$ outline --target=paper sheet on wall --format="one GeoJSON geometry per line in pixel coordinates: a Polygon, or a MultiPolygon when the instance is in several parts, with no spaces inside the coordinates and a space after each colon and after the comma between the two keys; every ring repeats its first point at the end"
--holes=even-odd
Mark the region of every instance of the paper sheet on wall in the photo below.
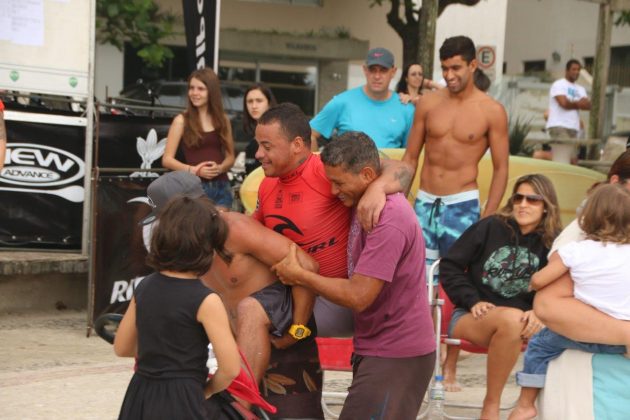
{"type": "Polygon", "coordinates": [[[44,11],[43,0],[10,0],[8,9],[11,21],[11,39],[13,43],[21,45],[42,46],[44,43],[44,11]]]}
{"type": "Polygon", "coordinates": [[[88,96],[88,74],[90,58],[90,39],[93,35],[94,24],[91,18],[91,10],[94,0],[0,0],[0,89],[34,92],[68,96],[88,96]]]}
{"type": "Polygon", "coordinates": [[[11,20],[10,7],[14,0],[0,0],[0,9],[4,12],[0,14],[0,41],[7,41],[11,39],[11,20]]]}

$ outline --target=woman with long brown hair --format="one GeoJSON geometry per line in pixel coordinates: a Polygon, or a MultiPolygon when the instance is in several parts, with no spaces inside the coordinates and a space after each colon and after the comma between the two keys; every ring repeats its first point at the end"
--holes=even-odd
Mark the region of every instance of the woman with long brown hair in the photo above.
{"type": "Polygon", "coordinates": [[[164,154],[162,158],[162,165],[166,168],[173,170],[185,170],[200,177],[205,193],[218,206],[228,210],[231,206],[233,199],[227,173],[233,165],[235,160],[234,145],[230,121],[224,112],[219,79],[212,69],[204,68],[193,72],[188,78],[188,103],[186,111],[176,116],[169,130],[164,154]],[[180,143],[183,156],[182,162],[176,157],[180,143]]]}
{"type": "Polygon", "coordinates": [[[449,336],[466,340],[488,349],[487,376],[487,388],[481,415],[485,419],[498,419],[501,394],[509,375],[517,360],[523,343],[542,328],[542,324],[535,315],[532,309],[534,293],[529,291],[530,277],[547,263],[547,252],[561,228],[557,198],[551,181],[543,175],[534,174],[521,177],[515,183],[512,196],[506,205],[494,215],[480,220],[465,231],[453,245],[440,263],[440,281],[445,291],[456,307],[453,313],[449,327],[449,336]]]}
{"type": "Polygon", "coordinates": [[[415,104],[418,101],[425,90],[430,90],[442,88],[439,84],[425,77],[423,73],[423,69],[421,65],[416,63],[413,63],[406,66],[403,71],[400,79],[396,86],[396,92],[404,99],[415,104]]]}
{"type": "Polygon", "coordinates": [[[271,107],[277,105],[276,100],[271,90],[265,85],[261,83],[256,83],[248,88],[244,96],[244,111],[243,125],[244,131],[250,138],[249,142],[245,150],[245,166],[246,174],[250,173],[261,164],[255,157],[258,148],[258,144],[254,137],[256,125],[259,118],[271,107]]]}

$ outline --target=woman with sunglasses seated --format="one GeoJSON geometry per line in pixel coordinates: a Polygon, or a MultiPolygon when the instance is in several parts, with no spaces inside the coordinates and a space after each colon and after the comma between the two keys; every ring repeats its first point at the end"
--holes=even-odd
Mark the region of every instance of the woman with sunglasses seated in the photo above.
{"type": "Polygon", "coordinates": [[[463,233],[440,263],[440,281],[445,291],[456,307],[453,313],[449,327],[449,336],[466,340],[474,344],[488,348],[487,377],[487,389],[480,418],[486,419],[499,419],[500,397],[508,377],[518,358],[523,343],[540,330],[543,326],[532,310],[534,293],[529,290],[531,276],[546,264],[549,248],[561,228],[556,193],[550,180],[541,174],[521,176],[515,183],[512,196],[506,205],[494,215],[480,220],[463,233]]]}

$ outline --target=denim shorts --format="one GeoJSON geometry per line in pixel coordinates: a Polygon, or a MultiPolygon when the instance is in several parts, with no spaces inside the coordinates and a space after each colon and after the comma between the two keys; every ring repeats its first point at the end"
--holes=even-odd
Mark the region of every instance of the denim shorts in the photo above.
{"type": "Polygon", "coordinates": [[[228,208],[232,208],[233,198],[232,192],[230,184],[228,180],[213,180],[209,181],[203,181],[202,184],[203,189],[206,194],[217,206],[221,206],[230,209],[228,208]]]}
{"type": "Polygon", "coordinates": [[[592,353],[617,354],[624,354],[627,350],[625,346],[621,345],[610,345],[591,343],[577,342],[554,332],[548,328],[544,328],[530,339],[523,360],[524,364],[523,371],[517,372],[516,377],[518,385],[527,387],[540,388],[544,387],[548,365],[553,360],[560,356],[565,349],[574,349],[592,353]]]}
{"type": "Polygon", "coordinates": [[[455,308],[453,312],[452,313],[448,328],[448,337],[451,338],[453,337],[453,331],[456,324],[461,317],[469,313],[471,313],[470,312],[462,308],[455,308]]]}

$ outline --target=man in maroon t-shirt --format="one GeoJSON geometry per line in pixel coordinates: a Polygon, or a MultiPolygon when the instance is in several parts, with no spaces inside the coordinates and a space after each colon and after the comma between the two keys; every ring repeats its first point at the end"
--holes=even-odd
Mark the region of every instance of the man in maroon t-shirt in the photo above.
{"type": "MultiPolygon", "coordinates": [[[[272,268],[284,284],[304,286],[334,302],[353,310],[355,325],[353,365],[353,381],[339,419],[386,418],[408,420],[416,418],[434,368],[436,346],[426,287],[423,265],[425,250],[423,237],[414,212],[403,194],[397,193],[388,195],[378,223],[371,232],[362,231],[357,217],[353,217],[348,242],[348,278],[329,278],[302,268],[297,258],[295,244],[287,257],[272,268]]],[[[381,171],[378,152],[374,143],[367,135],[357,132],[347,132],[325,148],[321,155],[326,174],[332,185],[332,191],[346,207],[354,208],[372,182],[377,178],[381,171]]]]}
{"type": "MultiPolygon", "coordinates": [[[[266,226],[294,241],[319,263],[321,274],[328,277],[347,277],[347,241],[350,222],[350,211],[331,192],[330,181],[326,178],[320,157],[311,152],[310,143],[311,128],[305,115],[296,105],[284,103],[266,110],[257,122],[256,139],[259,146],[255,156],[260,162],[266,177],[259,187],[257,208],[253,216],[266,226]]],[[[320,296],[315,303],[314,312],[319,336],[330,337],[350,337],[353,332],[351,311],[320,296]]],[[[402,191],[402,185],[397,176],[398,170],[403,167],[402,163],[387,160],[384,166],[384,175],[376,180],[371,190],[384,198],[385,194],[402,191]]],[[[295,325],[299,331],[304,330],[304,325],[295,325]]]]}

